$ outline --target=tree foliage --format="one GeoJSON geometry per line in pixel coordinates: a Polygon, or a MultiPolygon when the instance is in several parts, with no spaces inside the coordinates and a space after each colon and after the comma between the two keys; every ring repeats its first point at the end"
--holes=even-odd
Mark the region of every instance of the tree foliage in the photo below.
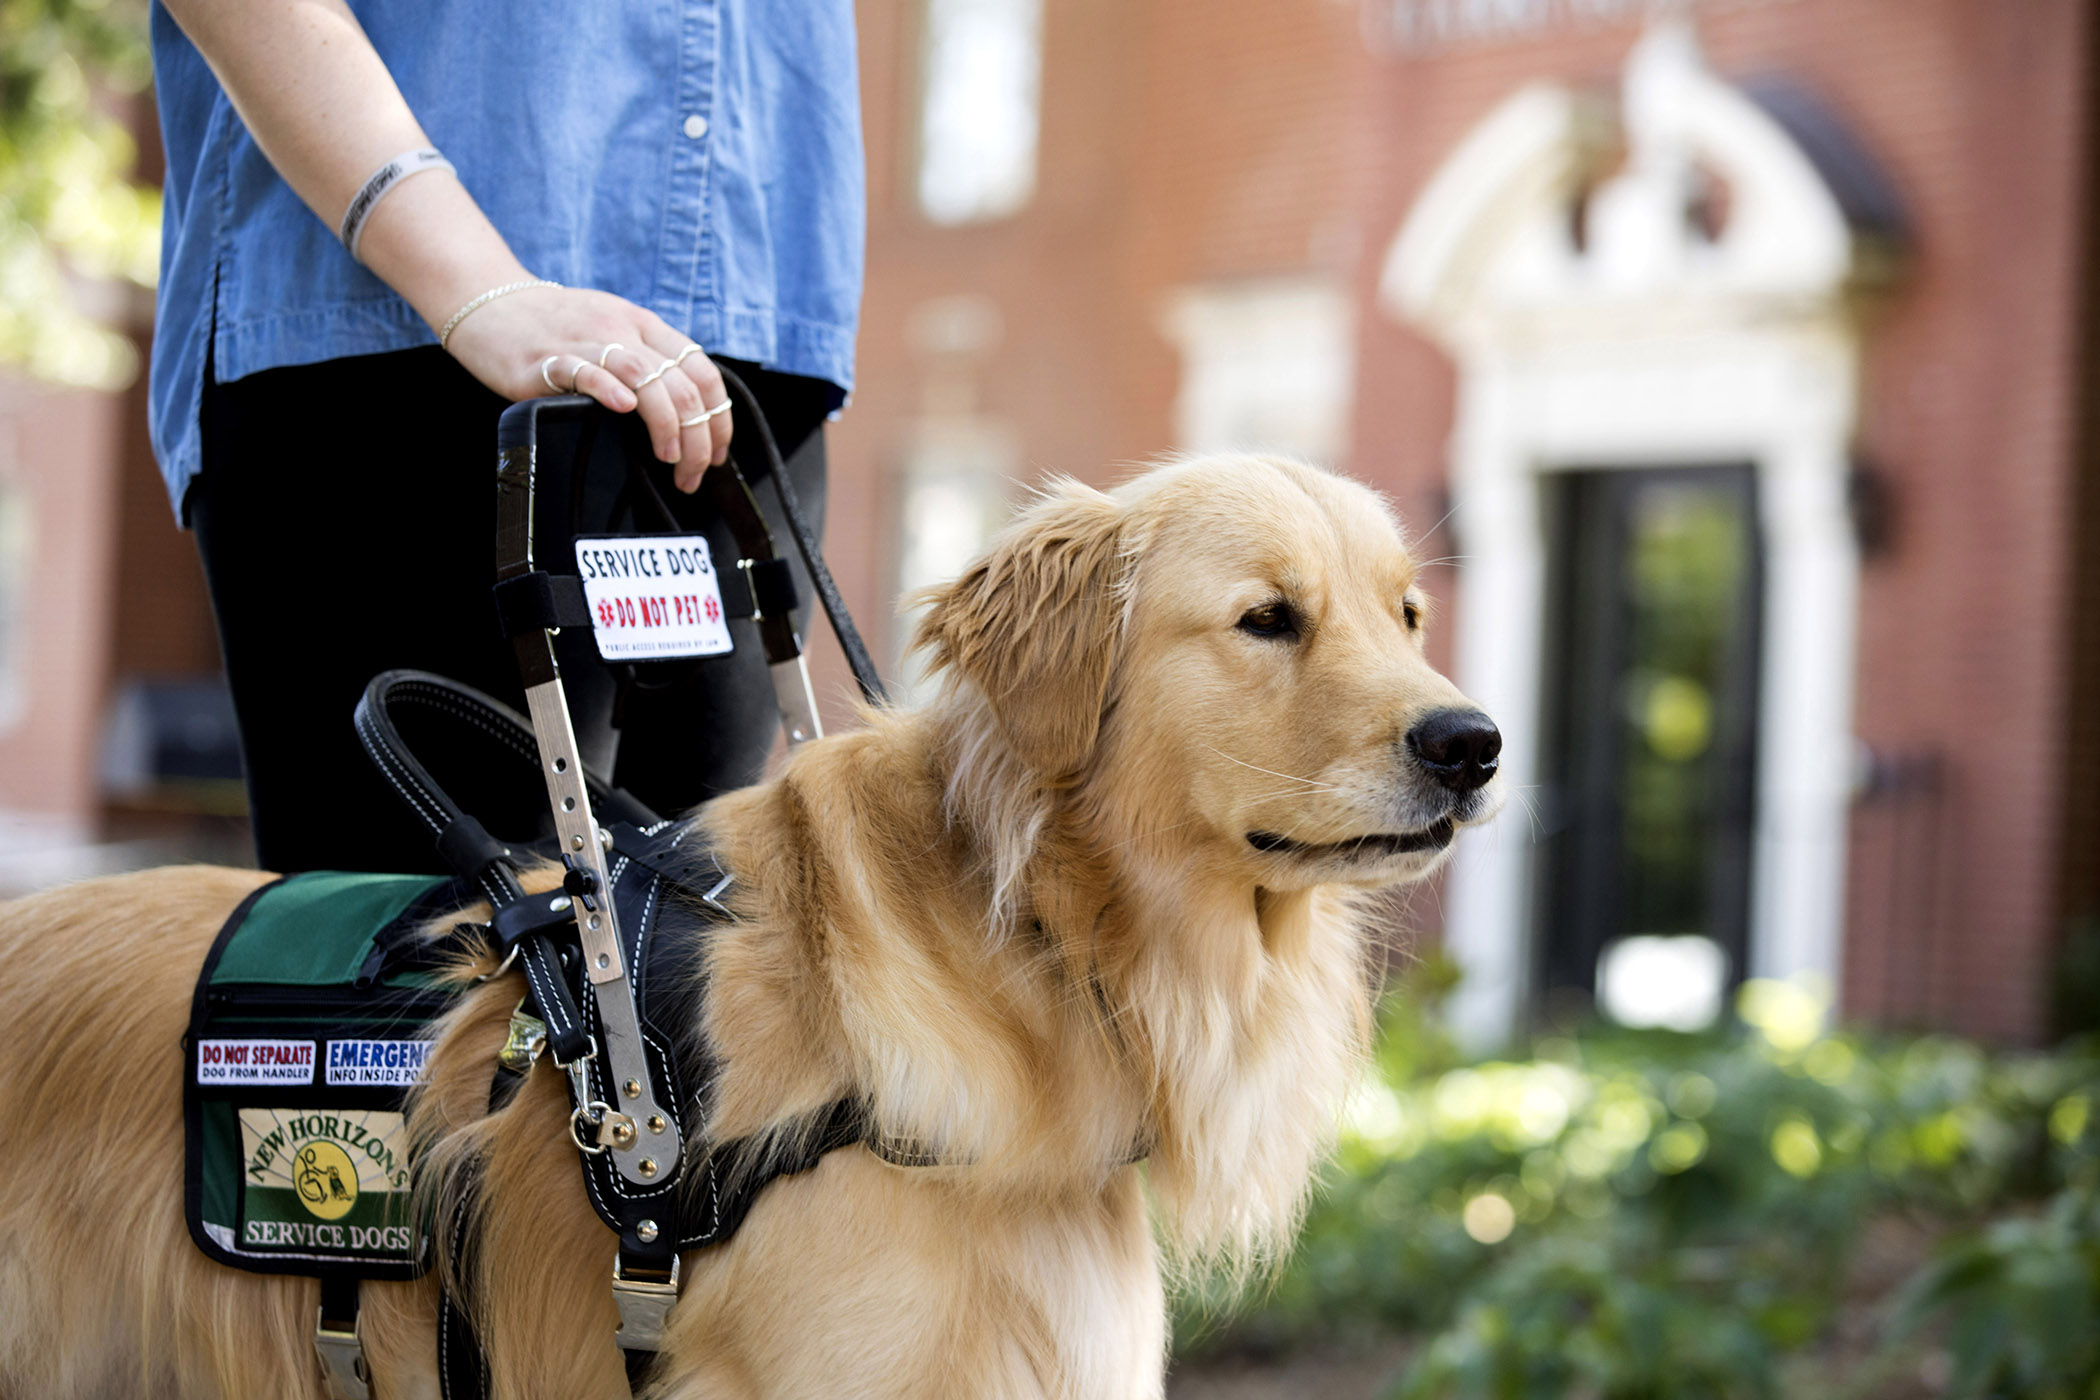
{"type": "Polygon", "coordinates": [[[128,285],[151,286],[155,280],[159,253],[160,196],[132,181],[137,146],[120,115],[150,82],[145,0],[0,0],[0,363],[70,386],[117,387],[135,375],[138,356],[130,341],[106,324],[119,314],[128,285]]]}

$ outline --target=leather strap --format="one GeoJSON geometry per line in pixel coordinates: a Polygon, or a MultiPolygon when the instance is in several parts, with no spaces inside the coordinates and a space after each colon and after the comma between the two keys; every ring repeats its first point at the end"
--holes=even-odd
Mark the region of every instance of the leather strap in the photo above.
{"type": "MultiPolygon", "coordinates": [[[[449,1289],[441,1286],[437,1327],[440,1394],[443,1400],[486,1400],[491,1385],[488,1364],[468,1308],[449,1289]]],[[[471,1209],[469,1197],[462,1195],[451,1220],[449,1256],[456,1276],[464,1280],[471,1278],[473,1241],[468,1226],[471,1209]]]]}
{"type": "Polygon", "coordinates": [[[842,595],[825,562],[817,536],[787,476],[781,454],[765,415],[748,387],[731,369],[717,364],[737,415],[738,426],[757,438],[761,449],[758,461],[743,473],[745,481],[771,479],[797,548],[864,699],[878,705],[886,699],[877,668],[852,619],[842,595]]]}

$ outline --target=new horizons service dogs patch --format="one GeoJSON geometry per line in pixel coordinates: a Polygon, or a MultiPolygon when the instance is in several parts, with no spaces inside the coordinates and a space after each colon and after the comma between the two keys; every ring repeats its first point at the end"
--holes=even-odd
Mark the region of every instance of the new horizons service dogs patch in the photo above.
{"type": "Polygon", "coordinates": [[[404,1115],[398,1112],[244,1108],[238,1112],[242,1136],[243,1190],[238,1246],[242,1251],[312,1254],[412,1255],[418,1243],[411,1218],[404,1115]]]}

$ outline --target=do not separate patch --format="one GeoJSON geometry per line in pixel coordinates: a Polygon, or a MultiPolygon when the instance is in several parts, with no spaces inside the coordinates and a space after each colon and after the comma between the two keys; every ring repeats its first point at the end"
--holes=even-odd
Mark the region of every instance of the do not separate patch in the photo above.
{"type": "Polygon", "coordinates": [[[706,539],[698,534],[631,537],[580,537],[574,542],[577,568],[591,612],[595,642],[603,659],[619,661],[678,658],[725,654],[733,649],[717,576],[706,539]]]}
{"type": "Polygon", "coordinates": [[[244,1039],[207,1039],[196,1042],[196,1083],[202,1086],[241,1085],[305,1085],[314,1082],[315,1046],[312,1040],[244,1039]]]}

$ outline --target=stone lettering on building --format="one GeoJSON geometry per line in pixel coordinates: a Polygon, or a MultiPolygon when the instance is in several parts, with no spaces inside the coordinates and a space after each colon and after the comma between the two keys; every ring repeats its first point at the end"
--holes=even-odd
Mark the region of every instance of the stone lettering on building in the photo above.
{"type": "Polygon", "coordinates": [[[1671,14],[1714,13],[1800,3],[1796,0],[1366,0],[1366,32],[1373,49],[1410,56],[1458,48],[1526,41],[1565,32],[1637,23],[1671,14]]]}

